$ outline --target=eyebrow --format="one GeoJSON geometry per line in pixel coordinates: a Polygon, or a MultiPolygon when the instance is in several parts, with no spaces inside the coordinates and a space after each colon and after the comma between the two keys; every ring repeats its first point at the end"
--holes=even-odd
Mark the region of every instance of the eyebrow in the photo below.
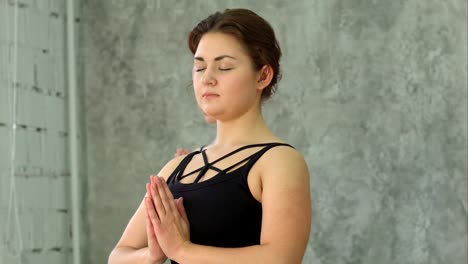
{"type": "MultiPolygon", "coordinates": [[[[236,58],[228,55],[222,55],[217,57],[213,60],[215,61],[219,61],[223,59],[228,58],[236,60],[236,58]]],[[[194,57],[194,60],[203,61],[205,61],[203,57],[194,57]]]]}

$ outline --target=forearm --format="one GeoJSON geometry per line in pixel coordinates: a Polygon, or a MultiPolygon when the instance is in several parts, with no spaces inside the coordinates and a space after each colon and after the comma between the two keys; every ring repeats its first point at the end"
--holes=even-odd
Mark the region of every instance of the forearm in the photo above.
{"type": "Polygon", "coordinates": [[[136,249],[128,247],[116,247],[111,253],[108,260],[108,264],[161,264],[165,261],[166,257],[161,255],[161,258],[155,261],[150,260],[149,252],[147,247],[139,249],[136,249]]]}
{"type": "Polygon", "coordinates": [[[282,253],[282,250],[275,250],[271,245],[260,245],[238,248],[223,248],[199,245],[189,243],[179,254],[175,259],[178,263],[185,264],[199,263],[210,264],[217,264],[221,263],[225,264],[238,263],[246,264],[253,263],[288,264],[301,264],[302,256],[296,257],[282,253]]]}

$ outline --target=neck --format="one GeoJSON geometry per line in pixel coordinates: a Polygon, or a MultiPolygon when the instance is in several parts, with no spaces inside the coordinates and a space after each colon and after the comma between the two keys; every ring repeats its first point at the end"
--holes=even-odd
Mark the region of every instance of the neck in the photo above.
{"type": "Polygon", "coordinates": [[[220,147],[232,147],[264,142],[269,142],[277,139],[268,128],[264,120],[259,108],[256,108],[235,119],[224,121],[217,121],[217,132],[216,137],[212,145],[220,147]]]}

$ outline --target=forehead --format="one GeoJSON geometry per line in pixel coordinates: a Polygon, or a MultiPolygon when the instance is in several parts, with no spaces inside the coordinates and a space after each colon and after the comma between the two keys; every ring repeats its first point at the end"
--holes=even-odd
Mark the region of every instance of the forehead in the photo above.
{"type": "Polygon", "coordinates": [[[232,35],[224,33],[217,33],[211,32],[203,35],[198,45],[197,49],[195,53],[195,57],[202,57],[206,60],[212,59],[220,55],[229,55],[240,59],[248,56],[246,51],[241,42],[237,38],[232,35]]]}

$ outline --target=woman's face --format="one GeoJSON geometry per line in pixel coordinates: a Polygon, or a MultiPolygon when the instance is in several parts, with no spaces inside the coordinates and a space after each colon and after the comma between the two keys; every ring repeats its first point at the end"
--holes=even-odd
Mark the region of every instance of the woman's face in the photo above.
{"type": "Polygon", "coordinates": [[[218,120],[228,120],[239,116],[259,105],[262,87],[259,82],[259,72],[254,70],[253,62],[241,44],[234,36],[223,33],[205,33],[201,39],[194,56],[193,73],[192,75],[194,90],[197,102],[202,111],[208,115],[218,120]]]}

